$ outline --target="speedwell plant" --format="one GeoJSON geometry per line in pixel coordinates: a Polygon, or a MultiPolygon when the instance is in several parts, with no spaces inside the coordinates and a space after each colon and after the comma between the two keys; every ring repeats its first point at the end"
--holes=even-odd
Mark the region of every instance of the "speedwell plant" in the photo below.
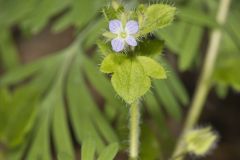
{"type": "Polygon", "coordinates": [[[163,66],[155,60],[156,56],[161,54],[163,47],[163,41],[155,38],[152,33],[157,30],[167,26],[173,21],[176,9],[175,7],[165,4],[155,4],[148,6],[141,4],[134,10],[127,10],[121,5],[113,1],[112,6],[103,8],[103,13],[108,23],[107,31],[103,33],[103,38],[98,43],[99,48],[104,57],[100,67],[100,71],[111,75],[111,82],[113,87],[116,92],[130,107],[130,159],[137,159],[139,150],[138,144],[139,134],[139,119],[140,115],[139,108],[141,98],[150,90],[151,84],[151,78],[160,79],[166,79],[167,77],[166,72],[163,66]]]}

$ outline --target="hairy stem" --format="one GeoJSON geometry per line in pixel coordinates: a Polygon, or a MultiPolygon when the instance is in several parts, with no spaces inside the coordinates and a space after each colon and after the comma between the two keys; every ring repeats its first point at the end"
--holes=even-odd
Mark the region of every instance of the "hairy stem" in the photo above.
{"type": "Polygon", "coordinates": [[[130,159],[132,160],[136,160],[138,159],[139,147],[139,135],[140,129],[139,129],[140,109],[138,103],[139,102],[134,102],[130,107],[130,159]]]}
{"type": "MultiPolygon", "coordinates": [[[[210,36],[210,40],[203,66],[203,70],[202,70],[198,85],[194,95],[191,107],[186,120],[182,135],[194,127],[198,120],[201,113],[207,96],[210,88],[211,86],[211,77],[214,69],[215,63],[218,53],[219,46],[222,34],[221,30],[219,28],[215,29],[214,29],[210,36]]],[[[221,0],[219,4],[219,7],[216,19],[219,24],[222,25],[225,23],[231,0],[221,0]]],[[[174,157],[178,155],[183,152],[184,148],[184,146],[182,146],[182,137],[181,135],[177,145],[174,153],[173,156],[174,157]]],[[[177,160],[181,160],[185,156],[181,156],[183,157],[177,158],[177,160]]]]}

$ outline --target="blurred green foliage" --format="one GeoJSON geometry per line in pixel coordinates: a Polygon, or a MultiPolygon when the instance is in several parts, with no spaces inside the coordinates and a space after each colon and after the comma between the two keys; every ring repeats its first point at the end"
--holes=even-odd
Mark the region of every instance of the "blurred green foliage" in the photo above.
{"type": "MultiPolygon", "coordinates": [[[[82,144],[82,158],[89,160],[97,157],[101,160],[113,159],[116,153],[126,151],[127,133],[128,108],[123,103],[115,94],[108,78],[98,72],[99,54],[89,57],[87,52],[90,47],[93,53],[99,53],[94,47],[102,29],[107,28],[107,22],[103,20],[100,10],[111,2],[103,0],[9,0],[0,0],[0,66],[4,71],[0,78],[0,159],[18,160],[23,158],[28,160],[47,160],[57,156],[60,160],[74,159],[77,153],[77,146],[82,144]],[[45,28],[50,23],[53,32],[58,33],[72,26],[75,28],[75,39],[70,46],[53,55],[22,65],[12,31],[13,27],[18,28],[24,38],[30,38],[45,28]],[[99,94],[104,101],[104,107],[100,108],[93,95],[92,88],[99,94]]],[[[240,5],[239,1],[234,0],[226,26],[219,26],[214,20],[218,1],[178,0],[173,2],[178,9],[176,19],[171,26],[154,34],[158,38],[164,40],[168,50],[177,55],[177,71],[198,71],[201,65],[203,54],[202,48],[207,44],[206,40],[212,28],[221,27],[224,35],[221,45],[220,52],[212,82],[216,84],[219,95],[225,96],[229,87],[240,91],[240,79],[238,71],[240,59],[239,52],[240,47],[239,18],[240,13],[239,9],[240,5]]],[[[159,81],[154,79],[152,91],[143,98],[143,132],[141,138],[141,159],[151,160],[158,159],[166,159],[172,151],[175,139],[166,122],[169,116],[179,123],[182,117],[182,111],[181,106],[187,106],[189,102],[188,94],[178,75],[165,57],[161,56],[159,60],[168,70],[168,80],[159,81]]],[[[138,1],[124,1],[127,8],[135,7],[138,1]]],[[[141,0],[145,3],[154,2],[141,0]]]]}

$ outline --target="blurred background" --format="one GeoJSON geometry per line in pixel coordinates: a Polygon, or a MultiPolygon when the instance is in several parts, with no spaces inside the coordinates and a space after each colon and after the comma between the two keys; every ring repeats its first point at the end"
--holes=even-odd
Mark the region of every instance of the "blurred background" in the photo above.
{"type": "MultiPolygon", "coordinates": [[[[107,76],[100,73],[98,68],[102,58],[96,46],[96,42],[107,27],[107,23],[101,13],[101,8],[112,3],[109,1],[99,0],[0,0],[0,160],[48,160],[55,159],[68,160],[79,159],[87,152],[94,152],[96,157],[104,157],[105,153],[116,155],[113,159],[120,160],[127,159],[128,149],[128,108],[115,93],[107,76]],[[120,147],[114,147],[117,142],[120,147]]],[[[209,37],[212,30],[220,28],[223,35],[221,42],[212,80],[213,86],[204,105],[204,109],[197,127],[211,125],[220,137],[216,147],[205,156],[198,158],[190,154],[188,159],[219,160],[240,160],[240,131],[239,127],[240,99],[240,31],[240,1],[232,0],[225,26],[219,26],[215,19],[220,0],[169,0],[162,2],[177,7],[177,14],[173,24],[155,33],[154,37],[165,40],[164,52],[158,60],[168,69],[168,80],[153,80],[152,91],[145,96],[142,101],[141,139],[140,160],[167,160],[173,151],[175,142],[180,133],[198,81],[206,51],[209,45],[209,37]]],[[[155,3],[155,1],[139,0],[122,1],[128,9],[134,8],[140,3],[155,3]]]]}

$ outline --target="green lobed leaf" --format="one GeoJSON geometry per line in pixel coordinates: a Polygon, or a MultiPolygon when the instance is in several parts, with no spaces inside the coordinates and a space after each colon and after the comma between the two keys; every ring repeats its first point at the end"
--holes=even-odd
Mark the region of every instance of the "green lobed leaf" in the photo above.
{"type": "Polygon", "coordinates": [[[163,67],[156,61],[148,57],[142,56],[138,56],[137,58],[139,62],[140,62],[143,67],[144,70],[147,75],[153,78],[158,79],[165,79],[167,78],[166,73],[163,67]]]}
{"type": "Polygon", "coordinates": [[[125,55],[119,54],[109,54],[103,61],[101,65],[100,70],[105,73],[113,73],[111,81],[113,86],[115,90],[121,98],[122,97],[128,104],[132,103],[139,98],[145,94],[149,89],[151,84],[150,77],[158,79],[164,79],[166,78],[166,74],[164,68],[158,63],[152,59],[148,57],[142,56],[130,57],[125,55]]]}
{"type": "Polygon", "coordinates": [[[143,23],[142,28],[141,26],[139,35],[145,35],[156,30],[164,27],[168,25],[173,21],[176,10],[176,8],[169,5],[163,4],[154,4],[147,7],[147,8],[144,14],[145,18],[146,18],[143,23]]]}
{"type": "Polygon", "coordinates": [[[139,43],[135,50],[136,50],[136,52],[143,56],[146,56],[153,57],[157,55],[160,55],[162,52],[164,45],[164,41],[156,39],[152,40],[145,40],[139,43]]]}
{"type": "Polygon", "coordinates": [[[112,77],[111,81],[114,88],[118,95],[123,98],[126,102],[130,104],[132,103],[145,94],[149,89],[151,85],[151,83],[150,79],[145,72],[144,69],[141,64],[135,59],[125,59],[117,68],[112,77]]]}
{"type": "Polygon", "coordinates": [[[126,58],[127,57],[121,54],[118,55],[113,53],[114,54],[110,54],[104,58],[100,67],[100,71],[104,73],[112,73],[116,71],[117,69],[126,58]]]}

